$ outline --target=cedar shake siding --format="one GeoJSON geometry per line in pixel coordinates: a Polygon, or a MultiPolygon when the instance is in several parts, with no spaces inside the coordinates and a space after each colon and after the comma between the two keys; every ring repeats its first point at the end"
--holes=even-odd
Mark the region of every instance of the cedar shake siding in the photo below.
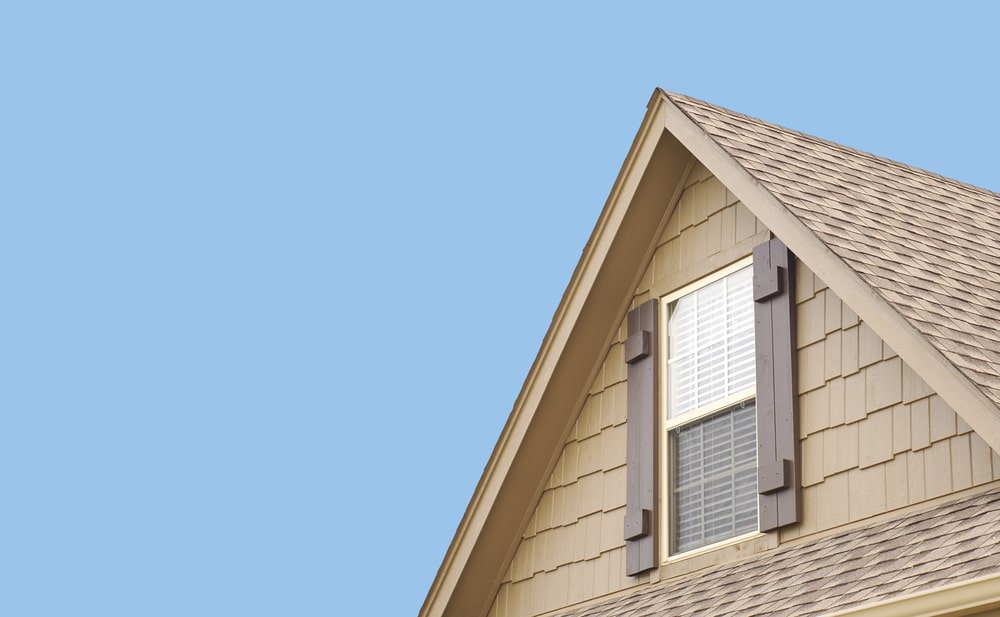
{"type": "Polygon", "coordinates": [[[1000,555],[986,538],[1000,536],[1000,491],[994,489],[915,509],[861,527],[850,526],[803,543],[790,543],[772,551],[722,566],[682,575],[636,589],[632,594],[615,596],[550,613],[548,617],[796,617],[847,616],[869,607],[868,616],[887,617],[998,617],[1000,604],[994,594],[1000,583],[1000,555]],[[929,599],[927,592],[941,591],[943,578],[950,594],[929,599]]]}
{"type": "Polygon", "coordinates": [[[800,263],[797,291],[798,317],[800,431],[804,516],[801,524],[781,530],[781,541],[819,532],[1000,479],[1000,459],[943,400],[822,282],[800,263]]]}
{"type": "MultiPolygon", "coordinates": [[[[850,523],[1000,479],[1000,459],[903,361],[820,280],[800,261],[795,268],[796,333],[802,499],[801,522],[746,541],[691,556],[676,556],[666,560],[661,546],[657,568],[634,577],[627,576],[623,523],[626,514],[627,366],[623,352],[628,328],[624,319],[559,457],[490,610],[490,617],[531,617],[615,593],[778,548],[783,543],[835,533],[850,523]]],[[[701,164],[695,164],[688,176],[684,190],[634,293],[632,310],[752,254],[753,247],[769,239],[769,231],[701,164]]],[[[653,525],[661,525],[665,513],[662,502],[653,525]]]]}

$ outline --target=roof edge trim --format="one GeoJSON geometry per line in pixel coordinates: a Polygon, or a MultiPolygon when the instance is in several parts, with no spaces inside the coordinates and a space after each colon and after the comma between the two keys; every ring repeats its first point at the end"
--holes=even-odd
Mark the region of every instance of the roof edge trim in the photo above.
{"type": "Polygon", "coordinates": [[[982,611],[1000,607],[1000,573],[989,576],[973,579],[871,604],[832,613],[829,617],[955,617],[974,614],[982,611]]]}
{"type": "Polygon", "coordinates": [[[938,394],[996,451],[1000,451],[1000,411],[979,388],[924,337],[898,312],[771,193],[766,189],[695,121],[671,100],[669,93],[663,91],[667,129],[728,188],[825,283],[849,306],[938,394]]]}
{"type": "MultiPolygon", "coordinates": [[[[568,346],[573,329],[595,287],[599,274],[620,231],[634,195],[664,132],[664,110],[666,99],[656,91],[650,100],[644,117],[593,231],[587,242],[510,414],[419,612],[419,617],[442,617],[450,614],[449,609],[456,595],[474,593],[468,586],[460,586],[459,582],[470,562],[473,550],[484,531],[489,516],[520,451],[530,426],[535,419],[548,385],[568,346]]],[[[520,536],[528,519],[520,522],[521,529],[514,539],[520,536]]],[[[551,472],[539,469],[539,474],[551,472]]],[[[489,609],[488,601],[483,612],[489,609]]]]}

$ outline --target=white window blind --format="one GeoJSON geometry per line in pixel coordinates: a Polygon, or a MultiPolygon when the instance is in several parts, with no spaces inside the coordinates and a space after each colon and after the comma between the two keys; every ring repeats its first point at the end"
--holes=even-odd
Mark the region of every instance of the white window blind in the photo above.
{"type": "Polygon", "coordinates": [[[668,345],[669,417],[673,418],[705,406],[753,386],[755,381],[753,292],[752,287],[752,268],[747,267],[677,300],[670,309],[668,328],[668,345]]]}
{"type": "Polygon", "coordinates": [[[680,427],[671,432],[673,479],[674,531],[673,552],[683,552],[755,530],[757,526],[757,510],[755,405],[753,401],[748,401],[706,418],[680,427]]]}

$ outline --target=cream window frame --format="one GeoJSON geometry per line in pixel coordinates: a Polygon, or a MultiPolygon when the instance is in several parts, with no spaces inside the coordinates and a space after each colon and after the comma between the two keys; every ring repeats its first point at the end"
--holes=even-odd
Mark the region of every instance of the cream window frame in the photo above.
{"type": "Polygon", "coordinates": [[[672,457],[670,446],[670,433],[678,427],[700,421],[711,415],[756,398],[756,378],[754,385],[707,404],[700,406],[677,417],[671,419],[669,410],[670,392],[668,357],[669,353],[669,327],[670,307],[677,300],[752,265],[752,254],[685,286],[660,297],[659,312],[661,339],[660,384],[659,403],[661,412],[660,441],[660,463],[659,511],[663,513],[659,521],[663,563],[668,563],[708,552],[762,535],[758,529],[675,554],[670,546],[674,540],[672,532],[674,514],[670,500],[672,481],[670,461],[672,457]]]}

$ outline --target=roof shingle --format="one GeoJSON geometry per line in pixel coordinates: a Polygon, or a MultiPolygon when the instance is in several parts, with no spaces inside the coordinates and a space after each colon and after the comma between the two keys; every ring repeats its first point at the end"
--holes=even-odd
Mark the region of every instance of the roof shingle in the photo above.
{"type": "Polygon", "coordinates": [[[791,130],[674,93],[667,93],[668,98],[699,126],[910,323],[1000,409],[1000,264],[1000,194],[791,130]]]}
{"type": "Polygon", "coordinates": [[[607,615],[638,617],[683,617],[693,615],[711,615],[717,617],[765,615],[805,617],[823,615],[840,610],[928,590],[1000,572],[1000,553],[996,549],[1000,536],[1000,490],[989,491],[866,527],[847,531],[659,582],[622,598],[587,605],[557,613],[558,617],[597,617],[607,615]]]}

